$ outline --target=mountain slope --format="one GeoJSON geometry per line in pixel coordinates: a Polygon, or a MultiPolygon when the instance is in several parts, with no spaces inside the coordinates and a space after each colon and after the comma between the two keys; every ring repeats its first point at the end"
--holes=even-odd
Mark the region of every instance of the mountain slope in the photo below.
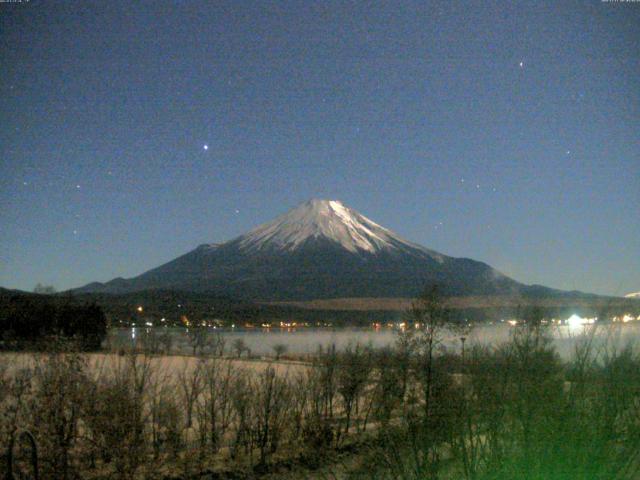
{"type": "Polygon", "coordinates": [[[447,295],[524,294],[552,294],[556,291],[542,287],[527,287],[507,277],[484,263],[469,259],[449,257],[408,241],[337,201],[310,200],[281,216],[223,244],[206,244],[159,267],[128,280],[119,278],[103,284],[90,284],[79,291],[120,293],[153,288],[164,288],[221,294],[260,300],[294,300],[347,297],[413,297],[427,284],[437,283],[447,295]]]}

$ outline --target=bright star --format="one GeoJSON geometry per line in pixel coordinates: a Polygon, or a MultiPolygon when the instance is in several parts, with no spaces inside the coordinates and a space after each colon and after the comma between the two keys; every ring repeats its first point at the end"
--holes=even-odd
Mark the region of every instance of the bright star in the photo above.
{"type": "Polygon", "coordinates": [[[519,67],[522,68],[523,68],[524,64],[524,62],[522,61],[519,62],[519,67]]]}
{"type": "Polygon", "coordinates": [[[203,148],[206,152],[208,149],[209,148],[207,144],[205,144],[204,143],[203,148]]]}

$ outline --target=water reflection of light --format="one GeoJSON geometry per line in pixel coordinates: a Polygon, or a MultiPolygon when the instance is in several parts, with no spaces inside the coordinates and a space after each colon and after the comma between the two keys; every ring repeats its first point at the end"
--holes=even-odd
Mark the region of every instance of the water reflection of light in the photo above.
{"type": "Polygon", "coordinates": [[[136,331],[135,327],[132,327],[131,332],[131,337],[134,341],[135,340],[136,332],[136,331]]]}

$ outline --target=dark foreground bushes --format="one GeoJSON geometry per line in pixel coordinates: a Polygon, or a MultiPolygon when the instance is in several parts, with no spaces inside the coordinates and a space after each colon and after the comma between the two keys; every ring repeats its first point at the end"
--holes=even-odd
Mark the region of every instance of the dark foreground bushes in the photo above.
{"type": "Polygon", "coordinates": [[[52,342],[57,338],[62,339],[66,345],[73,343],[75,347],[84,350],[97,350],[106,336],[107,328],[107,320],[101,308],[95,304],[81,305],[59,300],[55,301],[37,296],[30,297],[22,296],[7,297],[0,300],[0,349],[9,350],[51,348],[52,342]]]}
{"type": "MultiPolygon", "coordinates": [[[[340,352],[333,348],[319,351],[311,364],[287,368],[283,365],[236,360],[235,355],[193,358],[163,357],[130,354],[122,356],[73,353],[0,355],[0,453],[20,431],[29,431],[37,441],[40,478],[69,479],[197,478],[204,472],[234,471],[238,478],[255,478],[284,464],[329,470],[333,452],[352,451],[360,460],[339,468],[340,478],[505,480],[634,479],[640,476],[640,356],[633,348],[594,347],[593,336],[584,337],[571,361],[562,362],[553,348],[548,330],[532,323],[513,329],[510,341],[501,346],[469,347],[464,356],[442,349],[443,324],[432,322],[424,310],[419,328],[412,325],[400,335],[395,348],[377,350],[353,344],[340,352]]],[[[16,471],[29,472],[28,448],[18,440],[15,447],[16,471]]],[[[6,456],[0,463],[0,474],[4,474],[6,456]]]]}
{"type": "MultiPolygon", "coordinates": [[[[433,381],[431,411],[424,410],[423,398],[409,404],[406,411],[390,429],[379,429],[379,447],[372,449],[366,474],[354,472],[353,478],[369,478],[373,469],[375,478],[385,479],[552,480],[594,479],[640,479],[640,355],[631,347],[618,349],[609,345],[594,349],[593,336],[586,336],[579,344],[573,359],[565,363],[561,362],[550,342],[549,332],[541,328],[524,326],[514,330],[510,342],[497,348],[475,347],[469,352],[459,374],[433,381]]],[[[439,357],[433,363],[433,371],[448,372],[451,364],[442,364],[439,357]]]]}

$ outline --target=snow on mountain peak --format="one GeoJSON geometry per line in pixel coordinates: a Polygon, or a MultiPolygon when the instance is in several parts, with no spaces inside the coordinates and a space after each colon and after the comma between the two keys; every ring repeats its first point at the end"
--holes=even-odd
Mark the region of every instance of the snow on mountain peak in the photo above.
{"type": "Polygon", "coordinates": [[[630,293],[626,295],[625,294],[625,298],[640,298],[640,292],[636,292],[634,293],[630,293]]]}
{"type": "Polygon", "coordinates": [[[241,247],[250,250],[259,250],[265,248],[274,248],[282,250],[294,250],[309,239],[324,238],[336,242],[349,251],[355,253],[359,251],[374,253],[387,249],[397,249],[403,246],[414,248],[421,248],[400,238],[396,234],[367,218],[336,200],[326,200],[312,199],[302,204],[271,222],[261,225],[239,238],[241,247]]]}

